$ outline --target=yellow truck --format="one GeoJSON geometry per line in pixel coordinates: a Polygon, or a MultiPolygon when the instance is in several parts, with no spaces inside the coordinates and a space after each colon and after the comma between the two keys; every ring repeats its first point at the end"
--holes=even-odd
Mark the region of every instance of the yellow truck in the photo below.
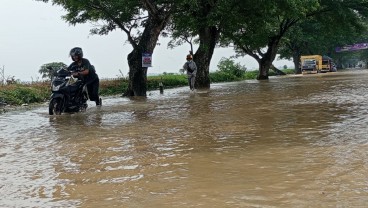
{"type": "Polygon", "coordinates": [[[316,55],[307,55],[305,56],[301,56],[300,61],[302,74],[317,73],[326,72],[330,72],[332,69],[332,59],[326,56],[316,55]]]}

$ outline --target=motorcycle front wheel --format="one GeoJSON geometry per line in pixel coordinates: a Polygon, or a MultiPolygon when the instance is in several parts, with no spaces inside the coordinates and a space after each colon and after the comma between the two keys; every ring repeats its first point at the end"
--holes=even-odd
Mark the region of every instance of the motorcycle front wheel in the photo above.
{"type": "Polygon", "coordinates": [[[61,115],[62,111],[62,99],[60,98],[52,98],[49,103],[49,115],[61,115]]]}

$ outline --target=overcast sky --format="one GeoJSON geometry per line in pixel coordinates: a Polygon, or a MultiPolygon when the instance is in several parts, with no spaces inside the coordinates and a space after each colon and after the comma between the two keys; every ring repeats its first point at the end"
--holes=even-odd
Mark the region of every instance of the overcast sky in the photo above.
{"type": "MultiPolygon", "coordinates": [[[[106,36],[90,35],[89,30],[93,27],[89,24],[71,26],[60,18],[66,12],[60,7],[54,6],[49,3],[44,3],[32,0],[1,0],[0,13],[0,69],[4,66],[6,77],[12,76],[23,81],[37,80],[41,76],[38,72],[39,68],[44,64],[54,62],[62,62],[69,65],[71,61],[69,54],[70,49],[76,46],[82,47],[85,57],[95,66],[100,78],[113,78],[120,75],[120,69],[125,76],[128,72],[128,67],[126,59],[127,55],[131,52],[132,48],[126,41],[126,35],[121,31],[114,31],[106,36]]],[[[189,45],[182,46],[172,49],[167,48],[167,39],[159,39],[160,46],[156,46],[152,59],[153,67],[148,68],[148,73],[155,73],[172,72],[177,73],[184,63],[187,54],[189,50],[189,45]]],[[[234,54],[230,48],[227,49],[217,48],[212,59],[210,70],[214,72],[219,61],[222,57],[229,57],[234,54]]],[[[253,58],[245,57],[235,60],[250,69],[258,68],[257,62],[253,58]]],[[[274,62],[277,67],[285,65],[292,66],[290,61],[282,60],[274,62]]]]}

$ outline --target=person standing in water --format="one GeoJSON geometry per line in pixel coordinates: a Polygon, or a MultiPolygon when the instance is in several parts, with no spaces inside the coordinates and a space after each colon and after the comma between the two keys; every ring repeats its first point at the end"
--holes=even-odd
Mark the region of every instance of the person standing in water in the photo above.
{"type": "Polygon", "coordinates": [[[191,54],[189,54],[186,56],[186,60],[187,60],[183,67],[183,69],[187,71],[188,82],[190,89],[190,90],[194,91],[195,87],[195,80],[197,71],[197,67],[195,63],[191,54]]]}

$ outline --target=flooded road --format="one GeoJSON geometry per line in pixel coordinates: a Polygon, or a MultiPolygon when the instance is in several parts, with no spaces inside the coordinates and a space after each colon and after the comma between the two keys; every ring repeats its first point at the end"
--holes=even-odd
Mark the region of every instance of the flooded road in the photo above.
{"type": "Polygon", "coordinates": [[[115,97],[105,98],[101,109],[91,105],[85,113],[49,116],[46,105],[27,111],[8,112],[0,115],[0,207],[207,207],[366,207],[368,203],[368,98],[368,70],[315,75],[293,76],[273,78],[267,81],[246,81],[212,85],[211,90],[190,93],[187,87],[169,90],[163,95],[153,91],[146,99],[131,99],[115,97]]]}

